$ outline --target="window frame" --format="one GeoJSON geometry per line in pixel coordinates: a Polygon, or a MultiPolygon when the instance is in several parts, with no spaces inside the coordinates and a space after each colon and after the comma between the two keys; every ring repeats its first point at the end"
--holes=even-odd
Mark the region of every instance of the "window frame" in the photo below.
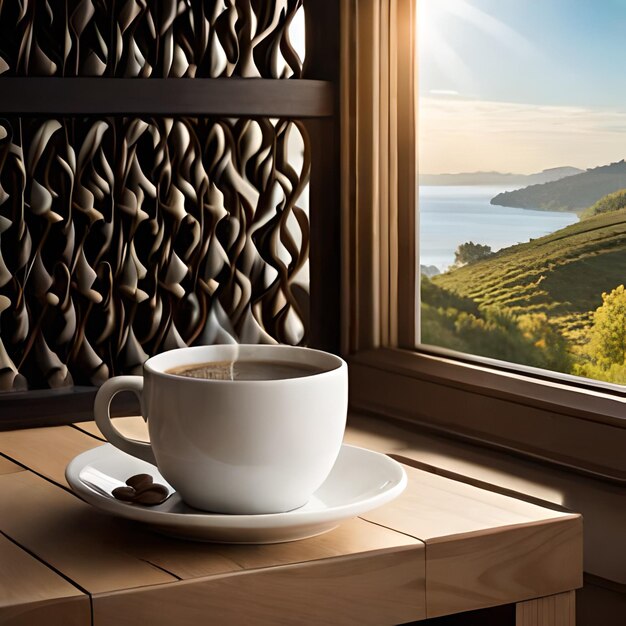
{"type": "Polygon", "coordinates": [[[626,483],[626,399],[619,394],[518,371],[416,349],[417,325],[414,313],[420,286],[416,258],[418,235],[416,215],[417,197],[417,100],[415,15],[417,0],[343,0],[341,10],[341,142],[342,222],[342,350],[351,365],[351,407],[387,418],[401,419],[429,429],[559,465],[617,483],[626,483]]]}

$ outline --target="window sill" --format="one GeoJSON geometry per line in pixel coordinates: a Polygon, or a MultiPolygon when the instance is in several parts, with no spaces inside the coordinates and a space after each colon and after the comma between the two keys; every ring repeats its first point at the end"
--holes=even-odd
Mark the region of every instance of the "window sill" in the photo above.
{"type": "Polygon", "coordinates": [[[346,442],[387,453],[417,467],[423,467],[460,481],[546,506],[546,503],[582,513],[584,520],[584,571],[612,584],[612,589],[626,594],[626,572],[624,568],[624,555],[626,551],[626,539],[622,530],[626,525],[626,510],[622,487],[588,477],[577,475],[565,470],[526,460],[497,451],[438,436],[405,423],[366,416],[351,412],[346,433],[346,442]]]}
{"type": "Polygon", "coordinates": [[[442,357],[395,349],[379,349],[360,353],[350,357],[351,405],[353,409],[416,423],[431,429],[557,464],[600,478],[622,484],[626,483],[626,421],[625,400],[618,396],[547,380],[539,380],[474,364],[463,363],[442,357]]]}

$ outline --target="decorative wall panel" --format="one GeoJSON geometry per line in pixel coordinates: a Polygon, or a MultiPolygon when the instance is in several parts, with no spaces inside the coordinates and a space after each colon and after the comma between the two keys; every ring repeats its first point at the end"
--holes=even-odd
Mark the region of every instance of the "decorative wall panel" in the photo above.
{"type": "MultiPolygon", "coordinates": [[[[307,339],[309,222],[308,218],[309,142],[303,125],[296,120],[180,118],[14,118],[0,119],[0,390],[99,384],[111,375],[139,372],[141,364],[149,354],[185,345],[229,341],[303,343],[307,339]]],[[[29,55],[18,57],[23,64],[42,57],[32,41],[29,55]]],[[[34,3],[22,1],[23,15],[34,13],[34,3]]],[[[94,5],[86,14],[97,15],[98,2],[81,2],[79,6],[94,5]]],[[[149,21],[145,2],[132,4],[149,21]]],[[[82,33],[84,20],[74,19],[72,28],[82,33]]],[[[85,63],[90,54],[74,51],[85,63]]],[[[226,5],[240,11],[241,2],[226,5]]],[[[36,43],[47,50],[45,40],[36,43]]]]}
{"type": "Polygon", "coordinates": [[[301,76],[304,57],[304,19],[302,0],[120,0],[0,0],[0,75],[27,76],[51,76],[162,77],[231,77],[297,78],[301,76]]]}

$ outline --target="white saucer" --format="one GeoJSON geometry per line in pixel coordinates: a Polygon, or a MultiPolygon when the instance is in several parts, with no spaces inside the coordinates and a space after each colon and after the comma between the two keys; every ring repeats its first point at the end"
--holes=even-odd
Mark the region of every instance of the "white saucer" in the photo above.
{"type": "Polygon", "coordinates": [[[344,520],[352,518],[392,500],[404,490],[407,480],[405,472],[401,465],[383,454],[344,444],[328,478],[304,507],[284,513],[255,515],[235,515],[206,513],[187,506],[161,476],[155,466],[128,455],[108,443],[80,454],[69,463],[65,473],[68,483],[79,496],[96,507],[111,514],[148,524],[157,531],[176,536],[198,540],[226,543],[272,543],[289,541],[314,536],[330,530],[344,520]],[[149,473],[156,482],[167,485],[172,493],[164,503],[153,507],[145,507],[116,500],[111,494],[112,490],[123,485],[126,479],[138,473],[149,473]]]}

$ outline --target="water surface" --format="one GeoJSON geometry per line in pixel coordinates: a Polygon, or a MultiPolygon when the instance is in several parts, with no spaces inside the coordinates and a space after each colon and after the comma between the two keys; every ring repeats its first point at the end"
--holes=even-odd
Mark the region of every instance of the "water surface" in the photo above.
{"type": "Polygon", "coordinates": [[[546,235],[578,221],[576,213],[511,208],[491,205],[489,200],[501,191],[510,191],[516,187],[472,186],[419,186],[420,239],[420,265],[435,265],[442,272],[454,262],[454,252],[459,245],[469,241],[490,246],[494,252],[502,248],[546,235]]]}

